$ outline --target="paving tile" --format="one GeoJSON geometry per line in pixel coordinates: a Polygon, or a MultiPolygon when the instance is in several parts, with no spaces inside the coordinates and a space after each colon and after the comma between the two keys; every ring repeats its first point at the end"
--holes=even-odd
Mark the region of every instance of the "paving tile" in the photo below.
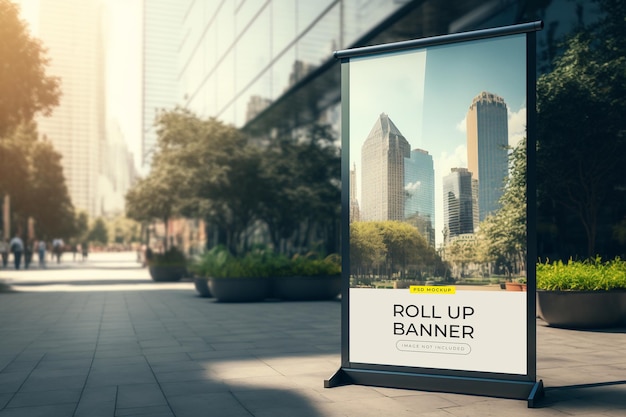
{"type": "Polygon", "coordinates": [[[161,389],[168,399],[178,396],[193,394],[202,394],[220,392],[226,392],[229,390],[229,386],[221,381],[207,380],[198,380],[194,381],[160,382],[161,389]]]}
{"type": "Polygon", "coordinates": [[[146,407],[126,408],[119,408],[115,410],[114,417],[137,417],[141,416],[152,417],[176,417],[168,406],[144,406],[146,407]]]}
{"type": "Polygon", "coordinates": [[[116,409],[145,407],[160,406],[166,406],[167,404],[165,397],[158,384],[155,383],[151,384],[127,384],[118,386],[116,409]]]}
{"type": "Polygon", "coordinates": [[[100,367],[91,371],[87,379],[86,385],[91,388],[99,386],[106,386],[126,384],[136,384],[155,383],[154,375],[148,365],[145,363],[144,364],[128,365],[124,364],[120,365],[112,365],[108,367],[100,367]]]}
{"type": "Polygon", "coordinates": [[[15,395],[6,406],[7,408],[20,407],[41,406],[46,405],[77,404],[80,398],[82,390],[54,389],[56,390],[42,391],[22,391],[15,394],[15,395]]]}
{"type": "Polygon", "coordinates": [[[75,404],[64,404],[60,405],[50,405],[29,407],[7,408],[0,410],[0,417],[65,417],[72,416],[75,408],[75,404]]]}
{"type": "Polygon", "coordinates": [[[117,396],[117,386],[113,386],[111,387],[99,387],[94,389],[86,388],[82,394],[75,413],[73,417],[110,417],[114,415],[117,396]]]}
{"type": "Polygon", "coordinates": [[[31,374],[21,387],[19,392],[33,392],[53,390],[59,387],[63,387],[69,390],[79,390],[83,388],[86,380],[86,376],[71,376],[60,374],[57,376],[39,376],[31,374]]]}
{"type": "Polygon", "coordinates": [[[176,396],[170,399],[169,403],[176,417],[194,417],[203,416],[236,417],[249,417],[254,416],[230,393],[221,393],[190,394],[186,395],[176,396]]]}

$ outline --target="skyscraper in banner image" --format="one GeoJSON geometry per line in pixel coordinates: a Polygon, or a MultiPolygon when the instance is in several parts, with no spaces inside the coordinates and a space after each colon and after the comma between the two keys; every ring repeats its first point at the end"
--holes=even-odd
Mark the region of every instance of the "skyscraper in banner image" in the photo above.
{"type": "Polygon", "coordinates": [[[361,196],[361,221],[404,220],[405,193],[404,188],[404,170],[405,158],[410,158],[410,146],[407,140],[393,123],[386,113],[382,113],[374,125],[363,145],[361,156],[361,185],[362,189],[361,196]]]}
{"type": "Polygon", "coordinates": [[[466,168],[452,168],[450,173],[443,178],[443,184],[444,234],[446,242],[453,237],[465,234],[470,234],[474,232],[473,216],[472,173],[466,168]]]}
{"type": "Polygon", "coordinates": [[[405,193],[405,200],[404,217],[407,222],[415,226],[431,246],[435,247],[435,204],[434,165],[432,156],[427,151],[420,149],[413,149],[410,154],[410,158],[405,159],[404,175],[405,193]]]}
{"type": "Polygon", "coordinates": [[[467,114],[467,135],[468,169],[478,183],[478,221],[483,221],[487,215],[498,209],[499,201],[503,191],[504,182],[508,171],[508,159],[507,155],[508,133],[507,106],[502,97],[483,91],[474,98],[467,114]]]}

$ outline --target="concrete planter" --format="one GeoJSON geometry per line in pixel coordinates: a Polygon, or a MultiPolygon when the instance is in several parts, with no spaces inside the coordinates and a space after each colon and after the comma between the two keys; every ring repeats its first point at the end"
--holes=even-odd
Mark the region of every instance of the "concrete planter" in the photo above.
{"type": "Polygon", "coordinates": [[[295,301],[329,300],[337,297],[341,291],[341,275],[324,275],[320,276],[295,276],[274,278],[273,283],[273,293],[274,297],[284,300],[295,301]]]}
{"type": "Polygon", "coordinates": [[[209,285],[209,289],[214,298],[222,302],[252,302],[261,301],[271,296],[271,278],[255,277],[219,278],[210,277],[208,281],[209,285]]]}
{"type": "Polygon", "coordinates": [[[557,327],[581,329],[590,329],[626,326],[626,291],[551,291],[537,290],[537,309],[539,317],[545,321],[551,326],[557,327]]]}
{"type": "Polygon", "coordinates": [[[149,268],[149,272],[154,282],[171,282],[180,281],[183,276],[185,276],[187,271],[185,266],[175,265],[150,265],[149,268]]]}
{"type": "Polygon", "coordinates": [[[208,278],[200,277],[194,277],[194,286],[200,297],[203,297],[207,298],[212,296],[210,289],[209,290],[208,278]]]}

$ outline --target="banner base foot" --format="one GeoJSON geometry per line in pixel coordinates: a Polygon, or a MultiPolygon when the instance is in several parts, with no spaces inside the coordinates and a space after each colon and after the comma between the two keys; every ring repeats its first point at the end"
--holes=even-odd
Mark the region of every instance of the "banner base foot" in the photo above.
{"type": "Polygon", "coordinates": [[[528,399],[528,408],[537,408],[538,406],[537,402],[541,401],[545,396],[545,392],[542,380],[538,380],[534,385],[530,393],[528,399]]]}
{"type": "Polygon", "coordinates": [[[342,368],[340,368],[328,379],[324,381],[324,388],[331,388],[351,384],[350,378],[348,376],[342,368]]]}

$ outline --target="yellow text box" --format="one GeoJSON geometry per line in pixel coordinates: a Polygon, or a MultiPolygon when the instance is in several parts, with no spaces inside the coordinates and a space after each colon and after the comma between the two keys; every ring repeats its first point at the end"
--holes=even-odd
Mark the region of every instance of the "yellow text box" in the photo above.
{"type": "Polygon", "coordinates": [[[409,288],[411,294],[456,294],[456,286],[417,286],[413,285],[409,288]]]}

